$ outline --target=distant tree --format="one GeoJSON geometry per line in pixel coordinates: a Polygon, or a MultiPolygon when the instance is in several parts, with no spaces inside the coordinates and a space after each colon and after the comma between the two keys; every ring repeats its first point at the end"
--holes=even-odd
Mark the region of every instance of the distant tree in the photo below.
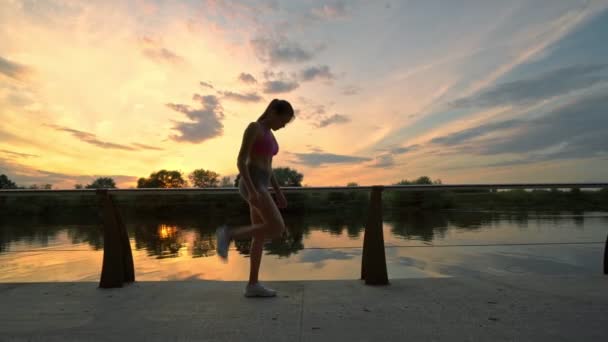
{"type": "Polygon", "coordinates": [[[412,182],[415,184],[419,184],[423,185],[426,184],[428,185],[433,184],[433,183],[430,178],[431,177],[424,176],[422,176],[420,177],[414,181],[412,182]]]}
{"type": "Polygon", "coordinates": [[[358,183],[354,182],[350,182],[345,186],[350,187],[355,187],[359,186],[358,183]]]}
{"type": "Polygon", "coordinates": [[[0,177],[0,189],[16,189],[17,187],[17,185],[12,181],[4,174],[1,174],[0,177]]]}
{"type": "MultiPolygon", "coordinates": [[[[277,182],[280,186],[286,186],[301,187],[302,185],[301,183],[303,179],[303,175],[296,170],[288,167],[283,168],[279,167],[273,169],[273,173],[277,182]]],[[[239,188],[239,184],[241,177],[240,173],[235,179],[234,186],[239,188]]]]}
{"type": "Polygon", "coordinates": [[[187,186],[186,180],[184,180],[180,171],[169,171],[164,169],[159,171],[151,173],[148,178],[139,178],[137,184],[137,188],[179,188],[187,186]]]}
{"type": "Polygon", "coordinates": [[[296,170],[288,167],[280,167],[275,169],[274,167],[273,172],[279,186],[284,186],[301,187],[302,185],[303,175],[296,170]]]}
{"type": "Polygon", "coordinates": [[[223,177],[220,183],[221,188],[222,187],[232,187],[233,185],[231,178],[227,176],[223,177]]]}
{"type": "Polygon", "coordinates": [[[75,184],[74,187],[76,189],[82,189],[85,187],[81,184],[75,184]]]}
{"type": "Polygon", "coordinates": [[[433,181],[427,176],[422,176],[418,178],[418,179],[410,181],[405,179],[398,182],[393,185],[422,185],[429,184],[427,185],[436,184],[442,184],[440,179],[433,181]]]}
{"type": "Polygon", "coordinates": [[[92,183],[86,186],[85,188],[89,189],[108,188],[117,188],[113,179],[109,177],[101,177],[99,178],[98,178],[92,183]]]}
{"type": "Polygon", "coordinates": [[[194,187],[216,187],[220,184],[218,179],[220,175],[213,171],[201,169],[196,169],[188,176],[190,181],[194,187]]]}
{"type": "Polygon", "coordinates": [[[34,190],[42,189],[43,190],[48,190],[52,189],[52,184],[33,184],[28,187],[28,188],[34,190]]]}

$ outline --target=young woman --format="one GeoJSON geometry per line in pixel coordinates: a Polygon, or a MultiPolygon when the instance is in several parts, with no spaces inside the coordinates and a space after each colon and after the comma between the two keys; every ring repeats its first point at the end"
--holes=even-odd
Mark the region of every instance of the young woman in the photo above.
{"type": "Polygon", "coordinates": [[[228,255],[228,248],[232,239],[252,237],[250,256],[250,272],[249,281],[245,291],[245,296],[252,297],[271,297],[276,295],[276,291],[265,287],[258,281],[258,277],[264,242],[265,238],[275,238],[281,236],[285,229],[285,225],[279,209],[287,206],[287,202],[272,172],[272,157],[278,153],[278,144],[272,132],[281,129],[294,118],[294,111],[290,103],[284,100],[273,99],[258,120],[249,124],[244,133],[237,164],[240,173],[239,192],[249,205],[252,225],[237,228],[230,230],[225,226],[218,228],[216,233],[217,243],[217,253],[226,262],[228,255]],[[276,195],[276,205],[268,189],[272,185],[276,195]]]}

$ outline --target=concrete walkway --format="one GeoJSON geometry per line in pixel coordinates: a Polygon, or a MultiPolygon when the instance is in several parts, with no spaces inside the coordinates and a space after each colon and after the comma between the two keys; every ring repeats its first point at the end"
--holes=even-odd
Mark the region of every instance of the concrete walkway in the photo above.
{"type": "Polygon", "coordinates": [[[357,280],[347,281],[273,282],[268,284],[280,291],[280,296],[270,299],[249,299],[242,296],[243,282],[189,281],[138,282],[121,289],[101,290],[96,283],[0,283],[0,341],[299,341],[608,341],[608,276],[534,276],[526,275],[392,280],[390,286],[370,287],[357,280]]]}

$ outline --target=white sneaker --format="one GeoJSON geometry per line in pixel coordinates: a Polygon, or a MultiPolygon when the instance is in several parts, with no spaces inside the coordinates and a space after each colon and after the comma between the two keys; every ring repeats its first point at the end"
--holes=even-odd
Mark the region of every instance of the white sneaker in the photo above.
{"type": "Polygon", "coordinates": [[[224,225],[217,228],[216,233],[216,251],[219,257],[225,262],[227,262],[228,256],[228,249],[230,244],[230,240],[228,236],[228,227],[224,225]]]}
{"type": "Polygon", "coordinates": [[[276,296],[276,291],[272,289],[264,287],[263,285],[258,282],[257,284],[251,285],[248,284],[246,288],[245,295],[247,297],[272,297],[276,296]]]}

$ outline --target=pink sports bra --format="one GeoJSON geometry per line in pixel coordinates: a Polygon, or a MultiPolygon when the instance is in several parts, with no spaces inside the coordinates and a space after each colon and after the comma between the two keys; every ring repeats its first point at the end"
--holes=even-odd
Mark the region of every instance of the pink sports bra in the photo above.
{"type": "Polygon", "coordinates": [[[253,144],[252,149],[253,152],[259,155],[263,155],[272,156],[276,155],[278,153],[279,147],[277,142],[272,133],[262,125],[263,129],[265,130],[263,136],[258,138],[253,144]]]}

